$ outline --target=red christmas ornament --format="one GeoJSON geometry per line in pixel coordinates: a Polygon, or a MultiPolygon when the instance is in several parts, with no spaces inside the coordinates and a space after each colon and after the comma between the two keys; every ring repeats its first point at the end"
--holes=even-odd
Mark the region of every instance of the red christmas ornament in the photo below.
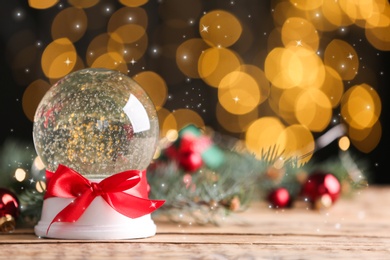
{"type": "Polygon", "coordinates": [[[0,188],[0,231],[3,232],[10,232],[14,230],[16,225],[16,220],[18,217],[20,213],[19,202],[15,194],[8,190],[3,188],[0,188]]]}
{"type": "Polygon", "coordinates": [[[283,188],[278,188],[271,191],[271,192],[268,196],[268,200],[272,205],[275,208],[284,208],[289,206],[291,200],[290,195],[287,189],[283,188]]]}
{"type": "Polygon", "coordinates": [[[310,201],[316,208],[323,207],[328,207],[332,205],[338,198],[341,191],[341,187],[340,183],[336,177],[332,174],[318,171],[311,174],[305,183],[302,188],[302,195],[310,201]]]}
{"type": "Polygon", "coordinates": [[[179,149],[180,153],[197,152],[196,149],[196,144],[197,140],[195,137],[195,136],[190,135],[186,135],[182,137],[180,141],[180,145],[179,149]]]}
{"type": "Polygon", "coordinates": [[[191,135],[186,135],[181,138],[178,148],[174,145],[169,146],[165,151],[165,153],[168,158],[173,159],[177,161],[179,166],[184,170],[188,172],[194,172],[201,168],[203,164],[203,160],[201,154],[201,150],[199,150],[198,139],[191,135]]]}
{"type": "Polygon", "coordinates": [[[202,167],[203,163],[203,161],[201,156],[202,155],[196,152],[188,152],[180,154],[179,165],[186,171],[190,172],[194,172],[202,167]]]}

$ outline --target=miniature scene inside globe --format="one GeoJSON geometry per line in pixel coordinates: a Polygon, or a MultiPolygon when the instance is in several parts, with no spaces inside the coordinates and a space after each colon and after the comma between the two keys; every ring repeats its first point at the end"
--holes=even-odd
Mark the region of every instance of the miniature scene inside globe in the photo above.
{"type": "Polygon", "coordinates": [[[103,69],[84,69],[70,74],[55,84],[45,95],[39,105],[35,114],[33,130],[34,145],[37,152],[46,166],[47,170],[54,172],[60,163],[91,179],[102,178],[126,170],[143,170],[148,166],[154,154],[157,144],[159,133],[158,119],[154,105],[143,89],[133,80],[120,72],[103,69]]]}

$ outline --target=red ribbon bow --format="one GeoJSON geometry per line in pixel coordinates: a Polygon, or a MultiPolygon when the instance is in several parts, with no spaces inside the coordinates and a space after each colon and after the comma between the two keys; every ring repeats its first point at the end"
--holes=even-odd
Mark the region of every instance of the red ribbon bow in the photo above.
{"type": "Polygon", "coordinates": [[[78,220],[91,203],[97,196],[101,196],[114,210],[130,218],[137,218],[150,213],[162,206],[165,201],[159,200],[152,200],[135,196],[124,192],[125,191],[131,189],[141,182],[140,171],[136,170],[125,171],[111,176],[104,179],[98,183],[92,182],[87,179],[75,171],[63,165],[59,165],[55,173],[51,175],[50,181],[45,195],[45,199],[52,197],[71,198],[75,198],[72,202],[56,215],[48,227],[47,234],[51,226],[55,222],[74,222],[78,220]]]}

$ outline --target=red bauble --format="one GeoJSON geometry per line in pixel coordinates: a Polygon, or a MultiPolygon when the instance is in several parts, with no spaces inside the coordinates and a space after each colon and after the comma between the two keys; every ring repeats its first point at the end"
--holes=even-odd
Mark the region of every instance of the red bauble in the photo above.
{"type": "Polygon", "coordinates": [[[195,137],[195,136],[190,135],[186,135],[182,137],[181,137],[180,141],[180,145],[178,149],[180,153],[196,152],[196,144],[197,140],[195,137]]]}
{"type": "Polygon", "coordinates": [[[287,189],[283,188],[276,188],[278,189],[274,189],[268,196],[268,200],[274,208],[284,208],[289,206],[291,200],[290,195],[287,189]]]}
{"type": "Polygon", "coordinates": [[[186,171],[190,172],[194,172],[202,167],[203,163],[203,161],[202,159],[201,154],[194,152],[186,152],[188,153],[184,153],[180,154],[179,165],[186,171]]]}
{"type": "Polygon", "coordinates": [[[338,198],[340,194],[341,190],[341,186],[338,180],[333,174],[319,171],[311,174],[306,181],[302,188],[302,195],[306,198],[312,203],[316,203],[324,198],[330,199],[330,204],[333,204],[338,198]]]}
{"type": "Polygon", "coordinates": [[[0,188],[0,231],[5,232],[9,232],[14,230],[15,228],[16,222],[15,222],[18,217],[20,213],[19,202],[15,194],[8,190],[3,188],[0,188]]]}

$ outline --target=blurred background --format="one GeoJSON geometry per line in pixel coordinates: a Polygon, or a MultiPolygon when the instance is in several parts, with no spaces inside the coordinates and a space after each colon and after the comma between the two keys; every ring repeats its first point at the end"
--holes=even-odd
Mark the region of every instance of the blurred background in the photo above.
{"type": "Polygon", "coordinates": [[[289,153],[311,160],[315,156],[317,160],[325,159],[344,150],[352,151],[358,159],[367,160],[373,184],[390,184],[390,173],[387,167],[389,122],[388,106],[390,31],[390,9],[388,0],[286,0],[264,1],[240,0],[60,0],[15,0],[0,2],[0,23],[1,145],[10,139],[32,142],[32,123],[36,107],[47,90],[57,81],[73,71],[88,67],[102,67],[118,70],[131,77],[143,86],[154,102],[160,119],[161,138],[191,122],[201,128],[210,127],[215,131],[242,140],[250,151],[257,154],[275,144],[289,153]]]}

